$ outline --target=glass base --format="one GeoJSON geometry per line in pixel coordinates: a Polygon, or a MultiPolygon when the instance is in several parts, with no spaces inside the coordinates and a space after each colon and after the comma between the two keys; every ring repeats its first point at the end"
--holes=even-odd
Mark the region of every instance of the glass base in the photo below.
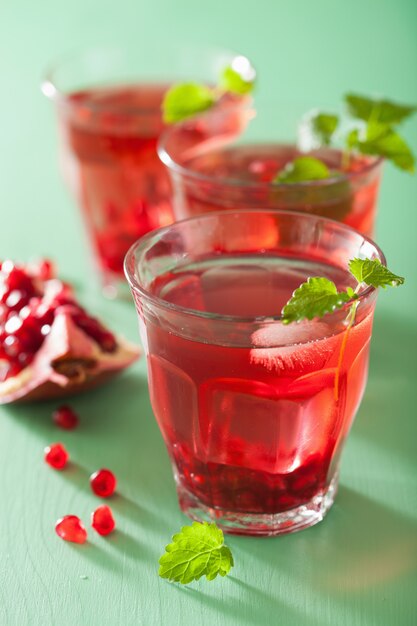
{"type": "Polygon", "coordinates": [[[338,473],[333,478],[327,490],[319,492],[308,502],[296,508],[283,512],[272,514],[259,514],[236,512],[210,507],[204,504],[194,495],[184,488],[181,484],[177,483],[177,490],[181,509],[190,518],[197,521],[215,522],[225,533],[241,535],[268,536],[275,536],[299,531],[312,526],[321,521],[333,504],[337,492],[338,482],[338,473]]]}

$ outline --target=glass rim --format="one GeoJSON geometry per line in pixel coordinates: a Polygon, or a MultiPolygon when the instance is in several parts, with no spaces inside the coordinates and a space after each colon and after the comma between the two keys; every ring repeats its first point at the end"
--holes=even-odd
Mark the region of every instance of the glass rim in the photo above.
{"type": "MultiPolygon", "coordinates": [[[[41,78],[40,85],[41,92],[51,101],[61,105],[72,105],[71,95],[74,91],[67,91],[58,86],[57,74],[62,67],[74,61],[86,59],[91,55],[99,53],[106,54],[121,54],[123,59],[129,55],[129,50],[135,47],[131,44],[125,45],[110,43],[99,45],[79,48],[68,51],[57,57],[55,61],[48,65],[41,78]]],[[[246,58],[252,63],[248,56],[232,49],[206,45],[190,44],[179,46],[170,45],[169,49],[174,52],[180,48],[193,50],[208,54],[229,56],[233,58],[237,56],[242,56],[246,58]]],[[[151,79],[147,80],[142,79],[139,71],[136,77],[125,81],[113,80],[108,84],[114,87],[123,86],[128,87],[139,83],[153,84],[151,79]]],[[[110,111],[118,106],[112,104],[87,101],[82,102],[84,107],[92,111],[110,111]]],[[[155,114],[155,108],[150,107],[130,106],[124,110],[124,114],[138,115],[155,114]]],[[[176,82],[174,75],[171,81],[167,80],[167,84],[176,82]]]]}
{"type": "MultiPolygon", "coordinates": [[[[308,181],[288,183],[281,183],[250,181],[240,178],[214,175],[198,172],[179,163],[168,150],[166,145],[169,138],[172,134],[188,124],[191,120],[187,119],[165,129],[161,134],[158,140],[157,151],[159,158],[169,171],[187,178],[198,181],[223,185],[236,188],[240,187],[248,190],[267,189],[275,190],[278,188],[289,189],[314,187],[319,188],[331,186],[346,181],[351,181],[376,169],[385,160],[381,157],[374,157],[370,155],[363,155],[369,157],[369,162],[356,171],[346,172],[323,179],[308,181]]],[[[226,114],[228,109],[223,110],[211,110],[192,118],[193,121],[213,115],[218,116],[226,114]]],[[[282,148],[298,147],[296,143],[284,142],[270,142],[262,145],[275,146],[282,148]]],[[[256,106],[249,102],[247,106],[248,111],[252,110],[257,115],[256,106]]],[[[242,146],[248,147],[257,145],[254,141],[242,146]]],[[[340,149],[321,146],[327,149],[337,151],[340,149]]],[[[317,151],[312,150],[304,153],[309,155],[317,151]]]]}
{"type": "MultiPolygon", "coordinates": [[[[157,306],[173,312],[208,320],[224,322],[245,323],[269,323],[282,321],[282,315],[270,316],[239,316],[220,314],[188,308],[168,301],[151,293],[138,282],[135,272],[131,272],[129,266],[133,261],[137,252],[143,253],[146,249],[152,247],[148,245],[154,238],[156,243],[158,239],[174,227],[206,218],[227,215],[251,214],[256,215],[260,213],[295,217],[300,217],[314,221],[320,221],[360,237],[374,248],[380,259],[381,263],[386,264],[386,258],[380,247],[371,239],[345,224],[331,219],[299,211],[275,209],[251,209],[237,209],[214,211],[187,218],[157,229],[148,233],[139,239],[130,247],[125,256],[124,263],[124,272],[128,283],[133,292],[138,293],[146,300],[157,306]]],[[[355,300],[349,300],[341,308],[325,315],[331,316],[349,308],[353,302],[361,303],[369,297],[377,288],[368,285],[358,296],[355,300]]],[[[314,319],[303,321],[314,324],[314,319]]]]}

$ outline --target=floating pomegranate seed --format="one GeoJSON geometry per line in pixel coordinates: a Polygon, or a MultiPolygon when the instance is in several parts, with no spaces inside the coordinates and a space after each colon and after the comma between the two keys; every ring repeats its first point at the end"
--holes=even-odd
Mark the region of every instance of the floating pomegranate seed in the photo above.
{"type": "Polygon", "coordinates": [[[53,412],[52,417],[55,424],[59,427],[66,430],[71,430],[76,428],[78,424],[79,420],[77,413],[69,406],[65,405],[59,407],[53,412]]]}
{"type": "Polygon", "coordinates": [[[59,470],[63,469],[66,465],[69,457],[68,453],[65,448],[61,443],[57,443],[46,447],[44,451],[45,453],[44,459],[50,466],[54,468],[59,470]]]}
{"type": "Polygon", "coordinates": [[[55,526],[55,530],[59,537],[66,541],[82,544],[87,540],[87,532],[81,520],[76,515],[67,515],[57,521],[55,526]]]}
{"type": "Polygon", "coordinates": [[[91,523],[92,527],[96,530],[96,532],[103,536],[110,534],[114,530],[115,526],[115,521],[111,509],[107,505],[102,505],[93,512],[91,516],[91,523]]]}
{"type": "Polygon", "coordinates": [[[92,489],[95,494],[101,497],[107,497],[111,496],[114,492],[116,488],[117,481],[115,476],[110,470],[106,469],[100,469],[91,475],[90,480],[90,484],[92,489]]]}

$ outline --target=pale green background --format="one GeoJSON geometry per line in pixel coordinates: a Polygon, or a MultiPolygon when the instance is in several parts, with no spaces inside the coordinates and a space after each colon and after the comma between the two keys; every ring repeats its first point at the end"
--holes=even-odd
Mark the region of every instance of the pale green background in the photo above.
{"type": "MultiPolygon", "coordinates": [[[[231,577],[210,583],[203,581],[183,589],[157,578],[157,560],[171,534],[186,521],[178,509],[169,463],[149,405],[143,361],[110,386],[73,401],[84,419],[78,432],[58,433],[49,420],[53,404],[0,409],[0,625],[186,625],[279,624],[285,626],[410,626],[416,623],[416,437],[416,291],[417,179],[386,166],[381,194],[378,239],[394,271],[407,275],[407,286],[396,292],[382,293],[378,304],[368,388],[343,458],[341,488],[336,504],[323,524],[298,534],[276,539],[229,538],[236,564],[231,577]],[[91,534],[91,542],[81,547],[60,542],[52,530],[57,517],[72,512],[86,519],[97,502],[86,484],[89,472],[104,464],[116,470],[121,494],[111,501],[118,521],[118,533],[106,539],[91,534]],[[51,471],[41,460],[44,445],[61,438],[70,450],[74,464],[64,474],[51,471]]],[[[137,333],[133,304],[104,302],[94,285],[80,234],[79,218],[58,177],[55,154],[56,136],[50,104],[42,98],[37,85],[45,64],[64,51],[82,45],[135,38],[149,43],[149,55],[157,55],[159,40],[202,42],[235,48],[251,56],[260,73],[259,96],[336,104],[346,89],[385,94],[403,101],[417,102],[417,3],[413,0],[353,0],[343,3],[322,0],[194,1],[142,0],[48,2],[16,0],[0,7],[0,208],[0,257],[26,258],[43,253],[58,260],[63,274],[76,282],[83,300],[129,338],[136,339],[137,333]]],[[[410,122],[405,129],[417,150],[417,123],[410,122]]]]}

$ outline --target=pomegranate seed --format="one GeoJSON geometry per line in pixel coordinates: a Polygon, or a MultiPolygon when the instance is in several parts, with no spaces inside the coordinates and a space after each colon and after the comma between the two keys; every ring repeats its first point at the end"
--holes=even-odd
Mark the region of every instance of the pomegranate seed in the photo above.
{"type": "Polygon", "coordinates": [[[14,290],[9,293],[5,303],[8,308],[15,310],[20,310],[26,303],[26,299],[25,295],[22,291],[14,290]]]}
{"type": "Polygon", "coordinates": [[[67,515],[58,520],[55,526],[55,530],[59,537],[66,541],[82,544],[87,540],[87,532],[81,520],[76,515],[67,515]]]}
{"type": "Polygon", "coordinates": [[[13,335],[8,335],[4,340],[4,349],[7,356],[12,357],[17,357],[20,351],[20,345],[19,341],[17,337],[13,335]]]}
{"type": "Polygon", "coordinates": [[[71,430],[76,428],[78,424],[79,419],[77,413],[69,406],[64,405],[59,407],[53,412],[52,417],[55,424],[59,427],[66,430],[71,430]]]}
{"type": "Polygon", "coordinates": [[[18,356],[18,364],[20,368],[20,371],[26,367],[31,362],[33,358],[33,354],[30,354],[21,352],[18,356]]]}
{"type": "Polygon", "coordinates": [[[52,261],[48,259],[44,259],[39,262],[37,269],[37,273],[42,280],[47,280],[51,279],[55,276],[56,272],[55,267],[52,261]]]}
{"type": "Polygon", "coordinates": [[[56,469],[61,470],[66,466],[69,456],[64,446],[60,443],[56,443],[46,447],[44,451],[45,453],[44,459],[50,466],[56,469]]]}
{"type": "Polygon", "coordinates": [[[96,532],[103,536],[110,534],[114,530],[115,526],[115,521],[111,509],[107,505],[102,505],[93,512],[91,516],[91,523],[92,527],[96,530],[96,532]]]}
{"type": "Polygon", "coordinates": [[[117,481],[115,476],[110,470],[106,469],[100,469],[91,475],[90,480],[90,484],[92,489],[95,494],[101,497],[107,497],[111,496],[114,492],[116,488],[117,481]]]}
{"type": "Polygon", "coordinates": [[[108,352],[114,352],[117,347],[116,339],[112,333],[104,328],[100,321],[95,318],[88,316],[83,309],[81,309],[73,315],[74,322],[87,334],[91,337],[99,344],[103,351],[108,352]]]}
{"type": "Polygon", "coordinates": [[[13,334],[21,328],[23,323],[22,319],[17,315],[14,315],[8,319],[5,325],[5,329],[6,333],[11,334],[13,334]]]}
{"type": "Polygon", "coordinates": [[[6,274],[10,274],[10,273],[14,268],[15,267],[13,262],[10,260],[5,260],[4,262],[3,260],[1,267],[1,271],[5,273],[6,274]]]}

